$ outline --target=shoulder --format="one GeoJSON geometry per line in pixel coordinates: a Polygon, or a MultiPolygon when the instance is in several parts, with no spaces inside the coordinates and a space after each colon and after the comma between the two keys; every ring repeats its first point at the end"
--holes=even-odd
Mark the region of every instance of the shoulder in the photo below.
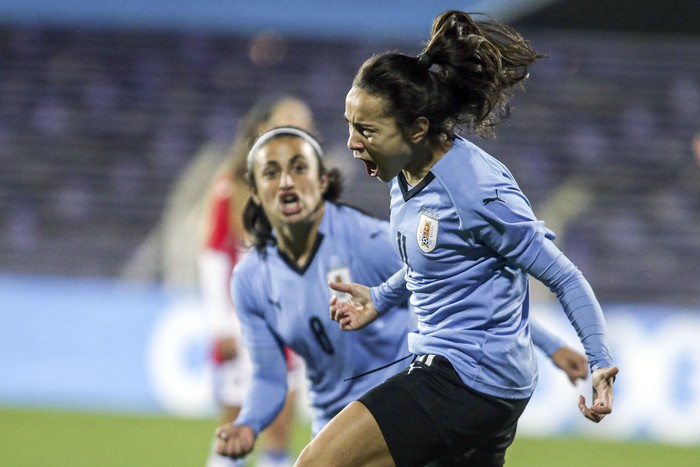
{"type": "Polygon", "coordinates": [[[389,222],[375,217],[350,206],[334,204],[331,209],[327,210],[331,218],[325,226],[324,234],[329,236],[330,249],[336,253],[344,256],[349,254],[349,263],[354,275],[358,271],[364,271],[363,274],[370,270],[374,273],[385,274],[393,273],[400,265],[399,256],[395,254],[389,231],[389,222]]]}
{"type": "Polygon", "coordinates": [[[483,223],[485,217],[492,217],[491,211],[529,210],[529,203],[522,193],[515,179],[504,164],[473,143],[462,138],[456,138],[453,147],[431,170],[438,184],[436,189],[443,192],[458,215],[461,228],[483,223]]]}
{"type": "Polygon", "coordinates": [[[235,265],[233,272],[233,284],[250,284],[255,282],[263,269],[262,266],[265,261],[261,252],[253,248],[246,252],[242,259],[235,265]]]}
{"type": "Polygon", "coordinates": [[[454,200],[456,205],[465,204],[480,203],[484,200],[493,197],[496,189],[501,193],[505,189],[512,189],[519,190],[517,183],[508,169],[504,164],[470,141],[460,138],[456,138],[453,147],[431,170],[443,190],[454,200]]]}
{"type": "Polygon", "coordinates": [[[355,207],[343,204],[338,204],[327,202],[326,212],[330,226],[335,230],[344,230],[354,235],[372,234],[378,231],[388,230],[388,221],[380,219],[363,212],[355,207]]]}
{"type": "MultiPolygon", "coordinates": [[[[512,180],[512,175],[504,164],[475,144],[462,138],[456,138],[452,147],[431,170],[436,177],[447,182],[460,182],[455,186],[476,190],[480,190],[487,182],[501,182],[505,180],[512,180]]],[[[455,187],[453,183],[448,183],[449,188],[455,187]]]]}

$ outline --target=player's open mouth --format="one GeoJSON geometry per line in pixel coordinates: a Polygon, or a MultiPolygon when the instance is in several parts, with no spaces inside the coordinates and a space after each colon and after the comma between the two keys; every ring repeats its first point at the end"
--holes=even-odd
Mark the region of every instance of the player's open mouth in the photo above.
{"type": "Polygon", "coordinates": [[[291,215],[296,214],[301,211],[301,205],[298,196],[293,194],[280,195],[281,209],[283,214],[287,215],[291,215]]]}
{"type": "Polygon", "coordinates": [[[368,175],[372,177],[376,177],[378,172],[378,168],[377,164],[371,161],[365,160],[361,160],[364,162],[368,175]]]}

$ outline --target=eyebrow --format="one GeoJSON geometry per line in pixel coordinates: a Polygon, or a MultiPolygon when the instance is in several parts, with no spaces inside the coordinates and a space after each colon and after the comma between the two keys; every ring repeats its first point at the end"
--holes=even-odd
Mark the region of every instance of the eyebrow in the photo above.
{"type": "MultiPolygon", "coordinates": [[[[291,164],[295,163],[301,160],[302,161],[306,162],[307,158],[304,154],[299,153],[294,155],[289,159],[288,163],[291,164]]],[[[282,166],[282,165],[278,160],[274,159],[270,160],[268,159],[262,164],[262,168],[271,165],[282,166]]]]}
{"type": "Polygon", "coordinates": [[[306,156],[302,154],[296,154],[290,158],[289,163],[294,163],[300,160],[300,159],[306,162],[306,156]]]}
{"type": "Polygon", "coordinates": [[[348,118],[346,114],[344,114],[345,121],[348,123],[357,124],[359,123],[357,122],[351,122],[348,118]]]}
{"type": "Polygon", "coordinates": [[[346,116],[345,118],[346,122],[351,126],[355,128],[368,129],[372,130],[376,129],[376,125],[375,124],[362,122],[363,121],[351,122],[346,116]]]}

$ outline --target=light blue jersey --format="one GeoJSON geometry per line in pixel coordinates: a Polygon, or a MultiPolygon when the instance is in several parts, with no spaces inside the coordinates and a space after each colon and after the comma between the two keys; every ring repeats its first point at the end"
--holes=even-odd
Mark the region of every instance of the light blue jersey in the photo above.
{"type": "Polygon", "coordinates": [[[531,395],[536,383],[537,370],[528,321],[528,274],[544,282],[557,296],[582,341],[592,368],[614,366],[605,339],[605,324],[601,309],[590,287],[579,271],[556,247],[548,237],[544,224],[536,219],[528,201],[505,166],[472,143],[457,137],[452,147],[431,169],[428,175],[416,187],[409,187],[402,174],[391,181],[391,233],[395,248],[404,262],[404,268],[381,286],[372,289],[372,299],[380,312],[402,297],[403,283],[411,293],[410,301],[417,315],[418,333],[409,335],[409,349],[414,354],[438,354],[448,358],[466,385],[480,392],[502,398],[525,398],[531,395]]]}
{"type": "Polygon", "coordinates": [[[331,292],[327,284],[328,280],[378,285],[402,266],[400,260],[392,248],[388,231],[388,223],[365,215],[355,209],[326,202],[314,252],[305,270],[299,270],[271,244],[262,252],[251,250],[234,270],[232,289],[236,309],[240,319],[244,341],[250,352],[253,365],[253,382],[236,423],[250,425],[258,433],[271,422],[281,408],[286,396],[286,367],[282,344],[286,344],[305,360],[309,389],[310,403],[314,412],[313,430],[314,434],[345,406],[402,368],[401,364],[393,365],[366,376],[345,381],[351,377],[373,370],[409,355],[405,336],[415,329],[415,320],[405,307],[393,308],[384,316],[360,331],[341,331],[338,324],[329,318],[329,303],[331,292]]]}

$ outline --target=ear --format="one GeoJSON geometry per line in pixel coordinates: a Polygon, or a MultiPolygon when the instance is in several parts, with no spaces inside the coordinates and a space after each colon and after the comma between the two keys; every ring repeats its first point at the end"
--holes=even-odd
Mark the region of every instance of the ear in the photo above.
{"type": "Polygon", "coordinates": [[[418,143],[426,137],[428,133],[429,127],[429,120],[425,117],[417,117],[413,123],[409,131],[409,139],[411,143],[418,143]]]}
{"type": "Polygon", "coordinates": [[[257,188],[251,188],[250,195],[250,197],[252,201],[255,205],[259,206],[261,205],[261,201],[258,194],[257,188]]]}
{"type": "Polygon", "coordinates": [[[327,173],[326,173],[321,176],[321,191],[324,195],[325,194],[329,187],[329,177],[327,173]]]}

